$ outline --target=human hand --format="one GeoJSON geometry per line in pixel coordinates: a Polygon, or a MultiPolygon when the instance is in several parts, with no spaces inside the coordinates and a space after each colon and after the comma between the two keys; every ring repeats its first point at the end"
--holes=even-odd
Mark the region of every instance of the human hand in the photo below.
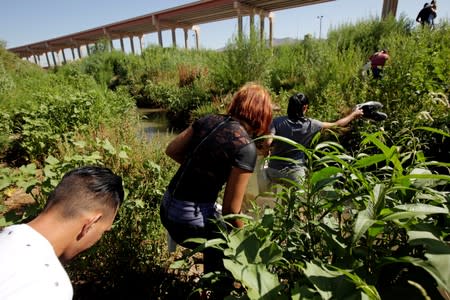
{"type": "Polygon", "coordinates": [[[259,140],[255,142],[257,149],[258,156],[259,155],[261,155],[265,157],[269,155],[270,153],[271,139],[266,138],[266,139],[259,140]]]}
{"type": "Polygon", "coordinates": [[[356,108],[352,113],[353,119],[356,119],[362,117],[364,114],[363,110],[360,108],[356,108]]]}

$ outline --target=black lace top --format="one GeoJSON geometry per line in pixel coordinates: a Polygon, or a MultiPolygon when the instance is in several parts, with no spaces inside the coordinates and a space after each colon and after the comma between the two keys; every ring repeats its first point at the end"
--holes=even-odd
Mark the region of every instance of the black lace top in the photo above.
{"type": "Polygon", "coordinates": [[[237,121],[228,116],[220,115],[209,115],[200,119],[193,123],[193,136],[189,146],[188,157],[178,170],[169,185],[169,191],[173,192],[173,197],[179,200],[197,202],[195,203],[215,202],[218,194],[229,177],[232,167],[237,167],[248,171],[253,172],[256,162],[256,147],[242,125],[237,121]]]}

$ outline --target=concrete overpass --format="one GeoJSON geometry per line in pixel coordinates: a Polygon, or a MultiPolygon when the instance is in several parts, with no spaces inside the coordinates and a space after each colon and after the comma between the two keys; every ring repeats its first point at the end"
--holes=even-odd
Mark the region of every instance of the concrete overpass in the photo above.
{"type": "MultiPolygon", "coordinates": [[[[85,50],[84,54],[90,55],[90,51],[100,40],[109,41],[110,47],[114,49],[113,40],[119,40],[121,50],[125,52],[124,39],[129,39],[131,52],[135,54],[135,38],[138,38],[140,50],[143,48],[143,38],[145,34],[157,33],[159,46],[163,47],[162,31],[171,30],[172,45],[177,46],[175,30],[180,29],[184,31],[184,47],[187,48],[189,32],[193,30],[197,49],[199,44],[199,25],[207,23],[236,18],[238,23],[238,34],[243,35],[243,17],[249,17],[250,28],[254,28],[255,16],[259,17],[259,33],[262,40],[265,36],[265,18],[268,18],[269,27],[268,32],[269,45],[272,45],[273,21],[273,12],[287,9],[333,1],[336,0],[201,0],[195,2],[109,24],[83,31],[47,40],[8,49],[21,57],[41,65],[41,56],[45,56],[47,66],[54,66],[62,62],[67,63],[67,52],[71,53],[72,61],[83,57],[82,46],[85,50]]],[[[390,14],[395,15],[398,0],[383,0],[383,18],[390,14]]]]}

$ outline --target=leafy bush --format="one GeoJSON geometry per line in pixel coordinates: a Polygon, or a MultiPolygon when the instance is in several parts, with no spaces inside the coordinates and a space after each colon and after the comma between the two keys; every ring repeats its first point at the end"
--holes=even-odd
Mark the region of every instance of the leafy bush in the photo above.
{"type": "Polygon", "coordinates": [[[271,62],[271,50],[253,34],[248,37],[244,35],[240,37],[236,36],[233,43],[229,43],[221,56],[212,57],[210,72],[214,83],[214,89],[216,94],[224,94],[236,91],[244,84],[249,81],[257,81],[263,83],[268,82],[271,62]]]}
{"type": "MultiPolygon", "coordinates": [[[[302,183],[294,182],[282,186],[276,197],[276,209],[266,209],[261,217],[249,222],[244,228],[223,233],[223,239],[200,241],[200,248],[207,247],[217,247],[224,250],[224,264],[229,273],[224,273],[220,276],[231,276],[242,284],[242,288],[233,291],[235,298],[244,297],[250,299],[288,299],[292,297],[331,299],[364,298],[373,299],[389,298],[402,287],[402,281],[414,280],[415,284],[402,291],[412,297],[427,295],[431,298],[439,297],[438,287],[444,290],[450,288],[448,263],[450,256],[450,248],[448,244],[449,204],[449,192],[440,190],[442,186],[450,184],[450,176],[433,173],[428,167],[441,163],[425,161],[422,152],[413,149],[400,152],[396,146],[389,147],[383,143],[383,133],[366,134],[361,144],[361,150],[352,157],[341,146],[333,142],[320,143],[309,149],[281,137],[276,138],[292,145],[305,152],[308,158],[308,175],[302,183]],[[366,149],[372,151],[372,147],[378,150],[376,154],[366,154],[366,149]]],[[[206,274],[206,280],[213,274],[206,274]]],[[[178,262],[173,266],[180,266],[178,262]]]]}
{"type": "Polygon", "coordinates": [[[391,48],[389,44],[384,43],[385,38],[393,34],[397,34],[405,36],[409,35],[413,30],[414,21],[408,19],[402,16],[398,21],[393,16],[381,21],[377,18],[359,21],[357,25],[347,24],[338,26],[335,30],[330,31],[328,34],[328,42],[336,45],[340,51],[345,51],[356,46],[365,53],[370,54],[384,48],[391,48]]]}

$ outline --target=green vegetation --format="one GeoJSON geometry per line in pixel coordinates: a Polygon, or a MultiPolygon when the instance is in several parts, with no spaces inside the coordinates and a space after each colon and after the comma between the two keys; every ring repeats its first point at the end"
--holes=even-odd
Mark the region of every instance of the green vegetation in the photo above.
{"type": "MultiPolygon", "coordinates": [[[[446,23],[433,30],[412,27],[412,21],[390,19],[386,21],[371,20],[338,28],[325,40],[306,39],[295,44],[280,46],[270,49],[260,42],[246,37],[232,41],[223,52],[186,50],[151,47],[138,56],[105,49],[96,51],[90,57],[47,71],[17,58],[0,46],[0,226],[26,221],[42,209],[48,194],[65,172],[74,167],[86,164],[99,164],[109,167],[123,177],[127,195],[113,228],[96,246],[81,255],[68,266],[76,288],[75,298],[96,297],[180,299],[206,285],[215,276],[205,276],[198,282],[183,272],[169,272],[170,255],[167,251],[166,236],[159,220],[159,202],[167,184],[177,166],[163,152],[171,135],[154,135],[150,142],[141,138],[136,106],[166,109],[171,128],[178,130],[184,128],[193,120],[208,113],[223,112],[233,92],[247,81],[260,81],[272,91],[274,101],[284,114],[288,97],[294,92],[305,92],[311,100],[310,116],[322,120],[335,120],[348,112],[355,104],[371,100],[383,103],[388,119],[380,124],[361,119],[352,124],[352,130],[330,132],[316,138],[312,149],[303,149],[309,158],[309,175],[302,184],[289,188],[280,186],[275,209],[256,208],[244,229],[223,233],[223,238],[199,246],[211,245],[225,249],[225,267],[242,286],[234,291],[231,299],[376,299],[397,295],[438,299],[437,285],[441,290],[450,290],[449,204],[450,130],[449,104],[450,72],[450,27],[446,23]],[[375,80],[360,70],[371,53],[382,48],[388,48],[391,56],[381,80],[375,80]],[[18,191],[23,191],[36,202],[17,210],[8,207],[18,191]]],[[[187,252],[175,266],[188,268],[192,263],[192,252],[187,252]]]]}

